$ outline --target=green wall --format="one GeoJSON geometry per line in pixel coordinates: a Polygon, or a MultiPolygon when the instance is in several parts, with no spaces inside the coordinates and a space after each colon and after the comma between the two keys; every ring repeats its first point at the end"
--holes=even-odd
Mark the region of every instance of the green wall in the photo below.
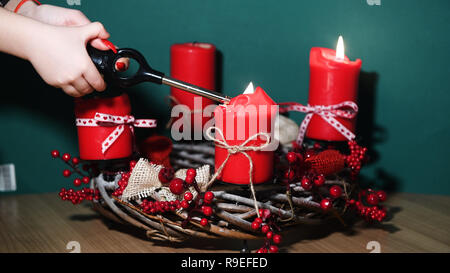
{"type": "MultiPolygon", "coordinates": [[[[449,118],[450,86],[449,80],[450,42],[450,0],[381,0],[381,6],[369,6],[365,0],[268,1],[264,0],[173,0],[155,1],[133,0],[81,0],[80,8],[91,20],[102,21],[112,36],[111,41],[122,47],[132,47],[141,51],[155,68],[169,73],[169,48],[172,43],[199,41],[214,43],[221,52],[222,79],[219,88],[232,97],[241,92],[250,80],[262,87],[277,101],[290,101],[307,102],[309,69],[308,65],[309,49],[314,46],[334,48],[339,34],[343,35],[346,45],[346,53],[352,59],[361,58],[363,62],[361,76],[359,134],[370,147],[374,161],[363,173],[365,178],[381,187],[407,192],[450,194],[450,181],[445,175],[449,169],[449,145],[450,133],[449,118]]],[[[16,163],[19,193],[54,191],[68,184],[61,175],[63,164],[50,158],[49,153],[53,148],[76,153],[76,130],[73,124],[73,112],[72,99],[61,92],[45,85],[28,63],[2,54],[0,72],[3,86],[0,95],[0,163],[16,163]]],[[[129,90],[137,117],[158,117],[160,126],[166,123],[169,112],[165,98],[170,88],[146,84],[129,90]]],[[[47,1],[43,2],[69,7],[66,1],[47,1]]],[[[294,117],[300,122],[302,115],[298,114],[294,117]]]]}

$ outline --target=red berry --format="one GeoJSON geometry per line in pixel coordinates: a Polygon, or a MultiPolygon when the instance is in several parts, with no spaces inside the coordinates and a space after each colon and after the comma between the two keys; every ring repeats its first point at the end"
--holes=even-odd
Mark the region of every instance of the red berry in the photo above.
{"type": "Polygon", "coordinates": [[[60,154],[58,150],[54,150],[51,152],[51,156],[54,158],[56,158],[60,156],[60,154]]]}
{"type": "Polygon", "coordinates": [[[204,215],[206,216],[210,216],[214,213],[213,212],[212,208],[208,206],[204,206],[202,210],[204,215]]]}
{"type": "Polygon", "coordinates": [[[263,225],[261,229],[262,232],[265,233],[266,233],[270,231],[270,227],[267,225],[263,225]]]}
{"type": "Polygon", "coordinates": [[[65,177],[69,177],[71,175],[71,171],[67,169],[66,168],[63,172],[63,176],[65,177]]]}
{"type": "Polygon", "coordinates": [[[264,219],[269,218],[271,215],[271,213],[269,209],[264,209],[262,213],[261,214],[264,219]]]}
{"type": "Polygon", "coordinates": [[[174,170],[171,168],[162,168],[158,174],[158,179],[163,183],[168,183],[173,179],[174,175],[174,170]]]}
{"type": "Polygon", "coordinates": [[[273,242],[276,244],[280,244],[281,242],[281,236],[277,234],[273,236],[273,242]]]}
{"type": "Polygon", "coordinates": [[[268,231],[266,234],[266,236],[269,240],[270,239],[273,237],[273,232],[272,231],[268,231]]]}
{"type": "Polygon", "coordinates": [[[74,184],[76,187],[81,186],[82,182],[81,179],[77,178],[75,179],[74,180],[74,184]]]}
{"type": "Polygon", "coordinates": [[[334,198],[338,198],[341,197],[342,193],[342,188],[339,186],[335,185],[331,187],[329,191],[330,195],[334,198]]]}
{"type": "Polygon", "coordinates": [[[205,201],[212,201],[214,198],[214,194],[211,192],[209,191],[205,193],[204,197],[205,201]]]}
{"type": "Polygon", "coordinates": [[[326,198],[324,200],[323,198],[320,204],[321,208],[326,211],[327,210],[328,210],[332,207],[332,203],[330,199],[326,198]]]}
{"type": "Polygon", "coordinates": [[[252,221],[251,228],[254,230],[260,229],[259,228],[261,224],[258,222],[254,221],[253,223],[252,221]]]}
{"type": "Polygon", "coordinates": [[[176,179],[172,179],[172,182],[171,180],[169,188],[172,193],[178,195],[182,193],[184,189],[183,180],[182,180],[178,178],[174,178],[176,179]]]}
{"type": "Polygon", "coordinates": [[[188,185],[190,185],[194,183],[195,177],[196,176],[186,176],[185,180],[188,185]]]}
{"type": "Polygon", "coordinates": [[[187,201],[191,201],[193,199],[193,195],[192,193],[188,191],[188,193],[187,191],[184,195],[184,199],[187,201]]]}
{"type": "Polygon", "coordinates": [[[372,193],[370,194],[368,194],[366,199],[368,204],[373,205],[378,205],[379,201],[379,199],[377,195],[378,194],[372,193]]]}
{"type": "Polygon", "coordinates": [[[385,192],[381,190],[376,193],[378,198],[380,202],[384,202],[385,201],[387,197],[386,192],[385,192]]]}
{"type": "Polygon", "coordinates": [[[286,157],[289,163],[295,163],[296,159],[297,161],[297,157],[296,153],[292,152],[288,152],[290,153],[287,153],[286,157]]]}
{"type": "Polygon", "coordinates": [[[75,165],[79,164],[80,160],[78,157],[74,157],[72,160],[72,163],[75,165]]]}
{"type": "Polygon", "coordinates": [[[136,166],[137,162],[135,160],[131,160],[129,163],[130,169],[132,169],[136,166]]]}
{"type": "Polygon", "coordinates": [[[62,159],[66,162],[68,162],[70,160],[71,156],[70,154],[66,153],[64,155],[63,153],[62,159]]]}
{"type": "Polygon", "coordinates": [[[184,200],[180,202],[182,203],[180,204],[183,209],[187,209],[189,206],[189,205],[188,201],[184,200]]]}
{"type": "Polygon", "coordinates": [[[195,178],[196,174],[196,170],[192,168],[190,169],[188,169],[186,173],[187,178],[188,176],[193,177],[195,178]]]}
{"type": "Polygon", "coordinates": [[[202,218],[200,222],[201,225],[203,226],[207,226],[208,224],[208,219],[204,218],[202,218]]]}
{"type": "Polygon", "coordinates": [[[289,180],[293,180],[295,173],[294,175],[294,171],[293,171],[289,169],[290,170],[287,170],[284,174],[284,178],[289,180]]]}
{"type": "Polygon", "coordinates": [[[277,253],[278,251],[278,247],[274,245],[271,245],[269,248],[269,252],[273,253],[277,253]]]}
{"type": "Polygon", "coordinates": [[[325,181],[325,177],[322,175],[317,176],[314,180],[314,184],[319,187],[324,185],[325,181]]]}
{"type": "Polygon", "coordinates": [[[303,189],[307,191],[312,189],[313,185],[311,182],[311,180],[305,177],[303,177],[301,181],[301,185],[303,189]]]}
{"type": "Polygon", "coordinates": [[[261,224],[263,222],[261,218],[258,217],[254,219],[254,221],[260,223],[261,224]]]}
{"type": "Polygon", "coordinates": [[[82,182],[85,184],[88,184],[90,182],[90,178],[86,176],[82,178],[82,182]]]}
{"type": "Polygon", "coordinates": [[[308,158],[309,158],[315,155],[316,153],[317,152],[313,149],[308,149],[305,154],[305,157],[308,158]]]}

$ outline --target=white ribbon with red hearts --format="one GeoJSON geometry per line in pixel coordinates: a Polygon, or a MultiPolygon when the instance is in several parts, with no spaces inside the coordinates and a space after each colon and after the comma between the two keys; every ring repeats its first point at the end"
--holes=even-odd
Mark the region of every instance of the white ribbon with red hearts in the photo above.
{"type": "Polygon", "coordinates": [[[104,154],[120,136],[124,131],[125,125],[129,125],[132,132],[134,127],[149,128],[155,128],[157,125],[157,121],[154,119],[136,119],[130,115],[122,116],[118,116],[100,113],[96,113],[94,118],[76,118],[76,126],[87,127],[109,127],[116,126],[115,130],[102,142],[102,153],[104,154]]]}
{"type": "Polygon", "coordinates": [[[317,105],[313,106],[309,105],[305,106],[299,103],[292,102],[279,104],[280,108],[280,113],[291,111],[295,111],[304,113],[308,113],[307,114],[301,124],[299,130],[299,134],[297,140],[297,144],[301,145],[304,139],[305,134],[312,117],[314,114],[318,115],[329,124],[333,127],[345,137],[349,140],[353,140],[356,136],[351,131],[339,122],[336,118],[337,117],[348,119],[351,119],[355,118],[358,111],[358,107],[357,104],[351,101],[345,101],[339,104],[323,106],[325,105],[317,105]],[[342,110],[342,108],[350,108],[350,110],[342,110]]]}

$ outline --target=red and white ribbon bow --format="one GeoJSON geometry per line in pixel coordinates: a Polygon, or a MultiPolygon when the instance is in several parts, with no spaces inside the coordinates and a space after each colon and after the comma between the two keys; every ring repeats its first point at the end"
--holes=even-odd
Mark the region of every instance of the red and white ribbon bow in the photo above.
{"type": "Polygon", "coordinates": [[[301,124],[299,130],[299,134],[297,139],[297,143],[301,145],[304,139],[305,133],[311,119],[314,114],[318,115],[329,124],[333,127],[345,137],[349,140],[353,140],[356,136],[354,134],[337,120],[336,117],[351,119],[355,118],[358,111],[358,107],[357,104],[351,101],[345,101],[339,104],[323,106],[325,105],[317,105],[313,106],[309,105],[305,106],[301,104],[293,102],[285,103],[280,103],[280,113],[291,111],[303,112],[307,114],[301,124]],[[344,110],[341,108],[351,108],[348,110],[344,110]]]}
{"type": "Polygon", "coordinates": [[[96,113],[94,118],[76,118],[76,126],[93,127],[109,127],[116,126],[115,130],[102,142],[102,153],[104,154],[120,136],[124,132],[125,126],[129,126],[132,131],[134,127],[149,128],[155,128],[157,124],[156,120],[152,119],[135,119],[132,115],[121,116],[117,116],[106,114],[100,113],[96,113]]]}

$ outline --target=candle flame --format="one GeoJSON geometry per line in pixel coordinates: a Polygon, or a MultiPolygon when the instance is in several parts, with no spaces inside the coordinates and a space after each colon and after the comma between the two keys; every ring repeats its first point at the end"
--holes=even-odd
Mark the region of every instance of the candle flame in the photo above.
{"type": "Polygon", "coordinates": [[[339,60],[344,60],[345,58],[345,53],[343,37],[341,36],[339,36],[339,37],[336,49],[336,58],[339,60]]]}
{"type": "Polygon", "coordinates": [[[253,94],[254,92],[254,87],[252,82],[251,81],[245,90],[243,94],[253,94]]]}

